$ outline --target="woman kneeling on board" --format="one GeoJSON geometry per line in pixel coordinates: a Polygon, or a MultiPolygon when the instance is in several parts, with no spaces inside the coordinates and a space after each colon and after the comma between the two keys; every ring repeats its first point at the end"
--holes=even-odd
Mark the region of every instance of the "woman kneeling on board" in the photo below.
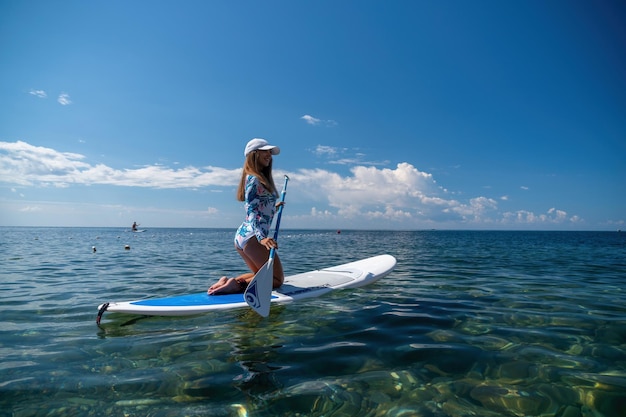
{"type": "MultiPolygon", "coordinates": [[[[279,147],[271,145],[264,139],[255,138],[248,142],[244,152],[245,160],[242,174],[237,193],[238,200],[245,202],[246,216],[245,220],[237,230],[234,243],[237,251],[244,260],[251,271],[234,278],[222,277],[208,289],[208,295],[214,295],[245,292],[247,285],[251,282],[255,275],[268,260],[269,252],[272,248],[278,248],[277,242],[268,235],[276,209],[283,203],[277,201],[278,194],[272,176],[272,156],[280,153],[279,147]]],[[[281,286],[284,280],[283,268],[277,253],[273,262],[273,289],[281,286]]]]}

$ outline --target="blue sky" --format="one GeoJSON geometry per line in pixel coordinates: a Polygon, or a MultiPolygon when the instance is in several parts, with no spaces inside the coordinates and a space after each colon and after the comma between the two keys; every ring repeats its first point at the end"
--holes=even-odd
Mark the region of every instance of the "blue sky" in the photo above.
{"type": "Polygon", "coordinates": [[[282,228],[355,229],[427,229],[626,230],[626,7],[622,1],[261,1],[4,1],[0,5],[0,225],[129,227],[134,220],[146,227],[236,227],[243,218],[243,206],[234,198],[246,141],[261,136],[283,150],[274,160],[275,181],[281,185],[283,173],[290,177],[282,228]]]}

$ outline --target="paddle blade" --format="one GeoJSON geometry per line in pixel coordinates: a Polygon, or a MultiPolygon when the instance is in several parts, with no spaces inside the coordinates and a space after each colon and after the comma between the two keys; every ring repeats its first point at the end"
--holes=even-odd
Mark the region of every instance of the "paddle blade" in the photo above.
{"type": "Polygon", "coordinates": [[[267,317],[270,311],[271,295],[273,283],[273,260],[271,257],[266,264],[258,271],[244,293],[244,298],[248,305],[263,317],[267,317]]]}

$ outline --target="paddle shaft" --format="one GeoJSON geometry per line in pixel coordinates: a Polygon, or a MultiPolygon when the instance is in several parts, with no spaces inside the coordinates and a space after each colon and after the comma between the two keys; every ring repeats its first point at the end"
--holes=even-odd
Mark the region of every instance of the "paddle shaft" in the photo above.
{"type": "MultiPolygon", "coordinates": [[[[280,204],[278,210],[276,224],[273,239],[277,241],[280,224],[283,208],[283,204],[280,204]]],[[[286,193],[287,185],[289,178],[286,174],[285,177],[283,188],[281,192],[280,203],[284,203],[286,193]]],[[[269,259],[272,261],[274,257],[275,249],[274,247],[270,249],[269,259]]]]}

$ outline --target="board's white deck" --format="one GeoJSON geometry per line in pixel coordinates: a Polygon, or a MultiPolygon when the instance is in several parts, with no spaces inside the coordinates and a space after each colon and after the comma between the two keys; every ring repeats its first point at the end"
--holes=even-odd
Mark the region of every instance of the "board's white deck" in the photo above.
{"type": "MultiPolygon", "coordinates": [[[[319,296],[336,289],[347,288],[356,288],[373,282],[387,275],[395,267],[396,261],[392,255],[380,255],[369,258],[337,266],[286,277],[284,284],[272,293],[272,302],[283,303],[301,299],[319,296]]],[[[233,294],[214,296],[210,296],[203,292],[179,296],[109,303],[105,311],[149,315],[170,315],[174,316],[198,314],[210,311],[246,307],[247,305],[242,294],[233,294]]],[[[103,304],[97,308],[101,309],[103,304]]]]}

